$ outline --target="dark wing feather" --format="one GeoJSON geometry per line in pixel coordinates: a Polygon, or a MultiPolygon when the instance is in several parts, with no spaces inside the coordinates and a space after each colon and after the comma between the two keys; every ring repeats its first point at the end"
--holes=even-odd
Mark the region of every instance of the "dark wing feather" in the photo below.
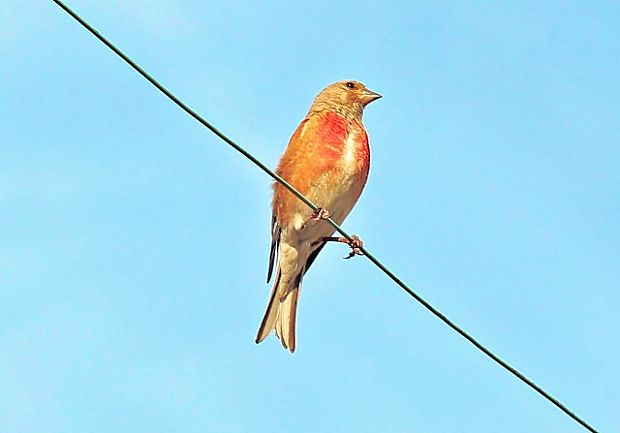
{"type": "Polygon", "coordinates": [[[304,275],[308,270],[322,249],[323,249],[327,242],[322,242],[321,245],[316,248],[309,256],[306,262],[304,271],[304,275]]]}
{"type": "Polygon", "coordinates": [[[269,263],[267,279],[268,284],[271,279],[274,267],[274,264],[277,258],[281,233],[281,229],[278,223],[275,215],[272,216],[271,231],[272,239],[269,259],[269,263]]]}

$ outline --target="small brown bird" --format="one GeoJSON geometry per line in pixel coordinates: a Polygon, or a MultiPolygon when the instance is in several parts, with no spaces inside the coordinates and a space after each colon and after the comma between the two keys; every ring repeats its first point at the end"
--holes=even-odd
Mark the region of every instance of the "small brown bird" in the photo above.
{"type": "Polygon", "coordinates": [[[263,341],[274,328],[283,346],[294,353],[296,345],[296,312],[303,277],[326,243],[335,240],[348,243],[353,248],[349,257],[360,253],[361,241],[356,236],[353,242],[331,237],[334,231],[333,227],[323,219],[330,217],[338,224],[342,223],[357,201],[366,183],[370,165],[370,151],[367,134],[362,122],[363,107],[382,96],[356,81],[341,81],[329,85],[318,94],[305,117],[296,130],[279,162],[276,172],[321,209],[315,212],[276,181],[273,186],[272,216],[271,231],[272,239],[267,282],[271,279],[275,265],[275,279],[267,308],[256,338],[257,343],[263,341]]]}

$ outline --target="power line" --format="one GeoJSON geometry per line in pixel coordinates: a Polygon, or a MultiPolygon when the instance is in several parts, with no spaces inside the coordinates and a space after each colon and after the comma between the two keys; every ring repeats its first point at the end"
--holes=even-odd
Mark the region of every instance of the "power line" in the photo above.
{"type": "MultiPolygon", "coordinates": [[[[298,191],[290,184],[249,152],[222,133],[213,125],[198,114],[167,89],[135,62],[109,41],[81,17],[59,0],[51,0],[55,3],[134,69],[142,76],[183,110],[222,140],[252,162],[268,175],[283,185],[300,200],[309,206],[312,210],[317,211],[318,207],[298,191]]],[[[449,319],[442,313],[410,288],[397,276],[362,246],[360,249],[367,258],[390,278],[394,282],[434,315],[494,361],[515,376],[589,431],[593,433],[598,433],[594,428],[554,397],[520,372],[492,352],[461,328],[449,319]]],[[[337,232],[350,241],[352,237],[330,218],[326,220],[337,232]]]]}

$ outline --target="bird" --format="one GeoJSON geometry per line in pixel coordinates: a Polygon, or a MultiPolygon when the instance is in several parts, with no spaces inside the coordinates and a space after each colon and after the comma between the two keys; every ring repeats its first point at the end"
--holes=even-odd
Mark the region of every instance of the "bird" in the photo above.
{"type": "Polygon", "coordinates": [[[267,282],[274,276],[274,281],[267,307],[255,340],[258,345],[274,330],[283,347],[293,353],[296,347],[296,323],[297,309],[303,277],[328,241],[337,241],[346,243],[352,248],[348,258],[361,253],[362,241],[355,235],[348,239],[340,237],[332,237],[335,228],[326,221],[329,217],[340,226],[359,198],[366,183],[370,167],[370,150],[367,132],[362,122],[364,107],[382,97],[358,81],[346,80],[333,83],[324,88],[315,98],[306,115],[294,132],[276,168],[276,173],[289,183],[319,208],[314,211],[278,182],[273,183],[271,230],[271,246],[268,269],[267,282]]]}

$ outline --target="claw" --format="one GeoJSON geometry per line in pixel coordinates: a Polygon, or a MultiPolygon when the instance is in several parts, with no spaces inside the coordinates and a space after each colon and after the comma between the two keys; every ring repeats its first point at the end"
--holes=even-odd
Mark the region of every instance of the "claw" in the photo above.
{"type": "Polygon", "coordinates": [[[331,215],[328,210],[318,206],[317,210],[313,211],[309,218],[306,221],[303,225],[302,228],[304,228],[309,225],[313,225],[317,223],[318,221],[323,220],[329,219],[331,215]]]}
{"type": "Polygon", "coordinates": [[[355,256],[356,255],[364,255],[360,248],[363,248],[363,241],[356,235],[352,235],[350,241],[345,239],[346,242],[352,250],[349,253],[344,259],[349,259],[355,256]]]}
{"type": "Polygon", "coordinates": [[[352,235],[350,240],[344,237],[328,237],[322,238],[322,241],[332,241],[344,243],[348,245],[351,249],[350,253],[343,259],[349,259],[357,255],[364,255],[361,249],[363,248],[363,241],[356,235],[352,235]]]}
{"type": "Polygon", "coordinates": [[[315,211],[313,211],[311,218],[317,220],[323,219],[324,220],[328,219],[331,215],[329,211],[324,208],[320,207],[315,211]]]}

